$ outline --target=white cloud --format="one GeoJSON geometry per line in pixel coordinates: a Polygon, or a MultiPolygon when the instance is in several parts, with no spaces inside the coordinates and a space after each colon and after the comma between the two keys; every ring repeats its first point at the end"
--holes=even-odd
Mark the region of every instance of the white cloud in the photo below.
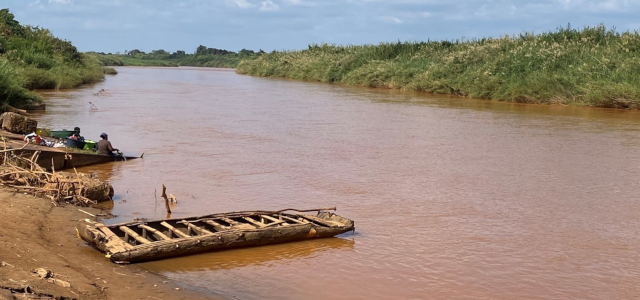
{"type": "Polygon", "coordinates": [[[319,5],[315,2],[306,1],[300,0],[282,0],[283,3],[287,5],[295,6],[314,7],[318,6],[319,5]]]}
{"type": "Polygon", "coordinates": [[[246,0],[232,0],[233,3],[237,6],[241,8],[249,8],[253,6],[253,4],[252,4],[246,0]]]}
{"type": "Polygon", "coordinates": [[[75,1],[73,0],[50,0],[47,2],[51,3],[62,4],[71,4],[75,1]]]}
{"type": "Polygon", "coordinates": [[[403,22],[402,20],[396,17],[386,16],[381,17],[379,18],[384,21],[393,23],[398,24],[402,24],[403,22]]]}
{"type": "Polygon", "coordinates": [[[260,8],[261,11],[275,11],[279,10],[279,6],[272,1],[270,0],[269,0],[262,1],[262,4],[260,8]]]}
{"type": "Polygon", "coordinates": [[[428,11],[422,11],[424,12],[420,12],[419,15],[420,17],[424,18],[428,18],[432,16],[432,13],[428,11]]]}
{"type": "Polygon", "coordinates": [[[596,12],[610,11],[611,12],[619,12],[627,10],[627,9],[636,8],[640,5],[640,1],[636,0],[554,0],[554,2],[559,4],[566,10],[578,10],[596,12]]]}

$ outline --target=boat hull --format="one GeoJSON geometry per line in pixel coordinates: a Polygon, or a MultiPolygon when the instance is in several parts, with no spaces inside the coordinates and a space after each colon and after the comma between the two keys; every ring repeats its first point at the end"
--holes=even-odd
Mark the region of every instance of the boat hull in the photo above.
{"type": "MultiPolygon", "coordinates": [[[[316,238],[323,238],[330,237],[354,230],[354,222],[350,220],[328,212],[319,212],[317,216],[306,215],[255,213],[248,212],[244,215],[235,214],[227,217],[217,218],[213,215],[181,220],[173,220],[142,222],[134,222],[107,226],[103,224],[82,222],[78,224],[77,229],[80,237],[108,256],[114,263],[132,263],[188,255],[196,253],[283,243],[316,238]],[[202,220],[211,220],[213,224],[222,224],[225,218],[232,221],[225,226],[217,227],[220,231],[214,232],[214,227],[201,228],[206,232],[192,233],[192,235],[166,239],[171,236],[171,230],[167,229],[154,233],[140,229],[135,226],[149,228],[159,228],[158,224],[162,222],[169,222],[175,225],[188,223],[193,224],[204,224],[202,220]],[[265,215],[270,216],[274,219],[280,218],[280,221],[274,221],[261,225],[257,221],[252,229],[249,225],[253,223],[239,223],[245,217],[256,219],[265,215]],[[126,227],[130,230],[136,230],[144,243],[138,243],[125,233],[123,233],[122,227],[126,227]],[[282,222],[282,216],[300,222],[282,222]],[[152,236],[157,237],[161,235],[165,235],[154,242],[152,236]]],[[[183,234],[190,232],[182,228],[183,234]]]]}
{"type": "Polygon", "coordinates": [[[116,156],[103,155],[88,153],[75,153],[50,150],[42,150],[39,146],[38,148],[32,147],[36,149],[16,149],[14,153],[27,157],[31,157],[37,150],[39,153],[36,163],[47,170],[62,170],[112,162],[123,160],[136,159],[141,157],[127,156],[123,159],[116,156]]]}

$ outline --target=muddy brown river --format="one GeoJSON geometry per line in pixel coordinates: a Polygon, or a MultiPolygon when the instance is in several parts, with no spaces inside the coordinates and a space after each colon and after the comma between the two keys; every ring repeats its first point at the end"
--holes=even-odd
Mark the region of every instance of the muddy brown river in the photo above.
{"type": "Polygon", "coordinates": [[[159,198],[162,184],[179,200],[172,217],[241,210],[264,209],[338,207],[337,213],[356,221],[356,233],[334,238],[198,255],[141,264],[145,268],[200,291],[240,299],[639,299],[640,295],[640,112],[572,107],[525,105],[243,76],[228,70],[188,68],[117,68],[119,73],[103,83],[77,90],[45,93],[48,111],[39,116],[40,126],[59,129],[80,126],[85,137],[97,140],[101,132],[107,132],[114,146],[130,154],[146,152],[144,159],[81,169],[110,180],[116,189],[115,201],[104,205],[117,217],[109,223],[129,221],[135,218],[164,218],[166,213],[159,198]],[[104,88],[105,95],[93,95],[104,88]]]}

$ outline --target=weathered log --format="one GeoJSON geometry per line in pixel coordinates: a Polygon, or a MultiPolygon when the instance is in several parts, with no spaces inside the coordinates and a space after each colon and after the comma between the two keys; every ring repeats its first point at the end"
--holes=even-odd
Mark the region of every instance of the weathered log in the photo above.
{"type": "Polygon", "coordinates": [[[82,195],[87,198],[98,201],[102,201],[111,200],[111,197],[113,188],[109,182],[93,178],[82,178],[82,184],[84,185],[84,189],[82,195]]]}
{"type": "Polygon", "coordinates": [[[37,125],[37,121],[28,118],[22,115],[12,112],[4,112],[0,117],[1,122],[0,127],[3,129],[13,133],[26,134],[31,133],[36,131],[37,125]]]}
{"type": "Polygon", "coordinates": [[[166,194],[166,188],[164,184],[162,186],[162,196],[165,200],[165,205],[168,216],[169,215],[171,214],[171,208],[170,210],[169,200],[166,194]]]}
{"type": "Polygon", "coordinates": [[[19,114],[25,116],[29,116],[29,112],[28,114],[27,110],[21,109],[16,108],[7,104],[6,104],[2,106],[2,110],[5,112],[10,112],[19,114]]]}

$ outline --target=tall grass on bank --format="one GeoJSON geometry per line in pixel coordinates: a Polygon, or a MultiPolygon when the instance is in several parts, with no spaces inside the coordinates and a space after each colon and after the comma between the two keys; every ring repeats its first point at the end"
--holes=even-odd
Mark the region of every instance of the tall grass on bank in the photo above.
{"type": "Polygon", "coordinates": [[[101,62],[94,57],[82,54],[68,41],[58,39],[47,29],[37,27],[20,25],[14,18],[13,14],[9,13],[8,9],[0,9],[0,105],[5,104],[20,107],[26,107],[40,101],[39,97],[29,90],[38,89],[62,89],[75,87],[85,84],[98,82],[104,80],[104,70],[101,62]]]}
{"type": "Polygon", "coordinates": [[[21,76],[16,76],[16,72],[12,65],[8,63],[7,60],[0,57],[0,107],[5,104],[16,106],[22,104],[26,106],[33,104],[39,101],[39,99],[37,95],[24,88],[23,89],[25,79],[21,76]]]}
{"type": "Polygon", "coordinates": [[[600,25],[577,30],[567,27],[540,34],[524,33],[519,35],[458,41],[439,41],[392,43],[359,46],[311,45],[307,50],[297,51],[273,52],[253,60],[242,61],[237,68],[238,73],[259,76],[285,77],[295,79],[364,86],[388,88],[516,102],[577,105],[618,108],[640,109],[640,35],[637,31],[620,33],[600,25]]]}

